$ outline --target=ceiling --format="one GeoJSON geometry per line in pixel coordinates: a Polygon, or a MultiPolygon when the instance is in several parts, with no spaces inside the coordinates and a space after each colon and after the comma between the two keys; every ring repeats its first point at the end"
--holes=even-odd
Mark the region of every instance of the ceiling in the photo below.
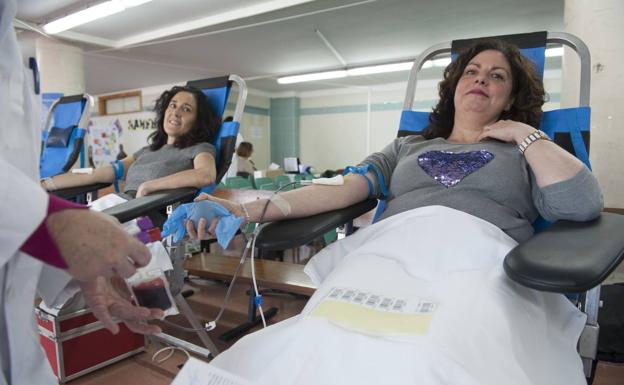
{"type": "MultiPolygon", "coordinates": [[[[334,87],[367,86],[406,81],[407,72],[346,78],[328,81],[281,85],[275,81],[278,76],[343,67],[342,61],[350,66],[394,61],[414,57],[430,45],[451,39],[542,30],[563,31],[564,0],[315,0],[154,0],[145,4],[72,29],[55,37],[83,48],[87,93],[99,94],[233,73],[241,75],[251,88],[273,93],[309,91],[334,87]],[[317,29],[341,57],[336,56],[317,33],[317,29]]],[[[69,0],[19,0],[17,18],[39,29],[46,22],[101,1],[69,0]]]]}

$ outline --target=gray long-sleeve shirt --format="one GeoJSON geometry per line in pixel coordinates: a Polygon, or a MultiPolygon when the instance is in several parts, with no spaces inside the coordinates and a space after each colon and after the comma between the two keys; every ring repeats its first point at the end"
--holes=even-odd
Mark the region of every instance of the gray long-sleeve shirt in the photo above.
{"type": "MultiPolygon", "coordinates": [[[[539,214],[547,220],[563,219],[581,221],[592,219],[599,214],[603,206],[602,192],[597,181],[587,167],[570,179],[540,188],[524,157],[520,154],[515,145],[494,141],[466,144],[451,143],[442,138],[427,140],[420,136],[410,136],[396,139],[382,150],[367,157],[361,164],[373,164],[381,173],[388,189],[386,209],[379,219],[383,219],[414,208],[432,205],[440,205],[463,211],[494,224],[518,242],[532,237],[534,231],[531,224],[539,214]]],[[[375,183],[375,195],[380,195],[379,183],[375,183]]]]}
{"type": "Polygon", "coordinates": [[[135,161],[128,169],[124,188],[124,192],[136,191],[143,182],[171,175],[175,173],[195,168],[194,167],[194,159],[199,153],[208,152],[214,157],[216,153],[215,147],[209,143],[200,143],[181,149],[167,143],[159,149],[155,151],[150,150],[148,146],[143,147],[134,154],[135,161]]]}

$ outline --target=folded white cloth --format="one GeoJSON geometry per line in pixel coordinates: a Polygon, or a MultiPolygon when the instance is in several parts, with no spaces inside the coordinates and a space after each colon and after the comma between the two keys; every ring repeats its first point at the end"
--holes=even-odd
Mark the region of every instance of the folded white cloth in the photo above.
{"type": "Polygon", "coordinates": [[[319,253],[305,269],[319,286],[300,315],[245,337],[210,363],[257,384],[372,384],[553,385],[580,385],[585,383],[580,359],[576,351],[576,344],[586,317],[561,295],[539,292],[520,286],[506,277],[502,268],[503,257],[517,243],[492,224],[462,212],[439,206],[430,206],[399,214],[364,229],[319,253]],[[337,323],[332,317],[316,316],[316,311],[334,287],[347,287],[370,293],[380,293],[397,298],[421,298],[435,303],[435,310],[423,333],[374,335],[337,323]]]}

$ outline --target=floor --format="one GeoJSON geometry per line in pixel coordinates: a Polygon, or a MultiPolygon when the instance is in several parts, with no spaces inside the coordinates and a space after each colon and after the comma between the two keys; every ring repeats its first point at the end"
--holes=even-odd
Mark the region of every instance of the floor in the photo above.
{"type": "MultiPolygon", "coordinates": [[[[151,341],[147,346],[146,352],[139,354],[71,381],[71,385],[107,385],[112,384],[135,385],[169,385],[179,370],[179,365],[183,364],[186,359],[185,354],[179,351],[174,351],[172,357],[161,363],[152,361],[152,355],[163,346],[158,343],[151,341]]],[[[187,301],[201,320],[212,320],[218,312],[227,288],[223,282],[215,282],[192,278],[187,287],[196,292],[187,301]]],[[[217,328],[209,334],[220,350],[225,350],[236,341],[224,342],[217,337],[226,330],[245,321],[247,312],[247,285],[235,285],[230,302],[217,328]]],[[[266,307],[278,307],[278,314],[270,321],[273,323],[290,317],[299,313],[305,305],[307,298],[283,293],[273,293],[263,296],[266,307]]],[[[617,364],[600,362],[593,385],[624,385],[624,364],[617,364]]],[[[177,330],[164,326],[165,330],[178,337],[199,343],[199,339],[192,333],[177,330]]],[[[171,317],[172,321],[184,324],[183,317],[171,317]]],[[[165,357],[161,354],[158,358],[165,357]]]]}
{"type": "MultiPolygon", "coordinates": [[[[145,352],[71,381],[71,385],[106,385],[113,384],[136,385],[153,385],[170,384],[179,370],[178,366],[186,360],[185,354],[179,351],[175,351],[172,357],[161,363],[152,362],[152,355],[163,346],[155,341],[150,341],[145,352]]],[[[194,279],[188,285],[188,289],[193,289],[196,293],[187,300],[200,319],[205,320],[214,319],[225,296],[226,286],[222,283],[194,279]]],[[[220,334],[245,321],[247,313],[247,297],[246,293],[248,286],[235,285],[229,305],[216,329],[209,334],[219,349],[224,351],[236,341],[225,342],[217,338],[220,334]]],[[[266,308],[277,307],[278,311],[276,316],[272,318],[271,322],[280,321],[299,313],[305,305],[307,298],[283,293],[266,293],[263,297],[266,308]]],[[[163,329],[172,335],[199,344],[199,340],[194,333],[188,333],[163,325],[163,329]]],[[[186,326],[182,316],[168,317],[173,322],[186,326]]],[[[158,356],[157,358],[165,357],[166,353],[158,356]]]]}

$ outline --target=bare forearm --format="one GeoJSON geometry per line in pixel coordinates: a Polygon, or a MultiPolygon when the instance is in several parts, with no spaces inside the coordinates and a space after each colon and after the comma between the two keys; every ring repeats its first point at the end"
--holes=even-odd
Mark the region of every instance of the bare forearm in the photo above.
{"type": "Polygon", "coordinates": [[[186,187],[193,187],[200,188],[208,185],[214,182],[214,175],[209,171],[201,169],[192,169],[183,171],[164,177],[149,181],[149,188],[150,192],[171,189],[186,187]]]}
{"type": "Polygon", "coordinates": [[[69,172],[52,177],[52,180],[56,189],[61,189],[73,187],[82,186],[98,183],[109,183],[113,181],[114,177],[112,166],[106,165],[95,169],[92,174],[76,174],[69,172]]]}
{"type": "MultiPolygon", "coordinates": [[[[295,218],[308,216],[341,208],[347,207],[363,200],[368,196],[368,186],[363,176],[346,176],[344,185],[338,186],[312,185],[279,194],[285,203],[273,202],[269,203],[266,213],[262,218],[262,222],[272,221],[287,218],[295,218]]],[[[251,221],[259,222],[267,200],[264,199],[245,204],[247,210],[251,221]]]]}
{"type": "Polygon", "coordinates": [[[577,174],[584,167],[583,163],[568,152],[554,143],[546,140],[538,140],[527,148],[524,155],[536,178],[537,185],[541,188],[555,183],[570,179],[577,174]]]}

